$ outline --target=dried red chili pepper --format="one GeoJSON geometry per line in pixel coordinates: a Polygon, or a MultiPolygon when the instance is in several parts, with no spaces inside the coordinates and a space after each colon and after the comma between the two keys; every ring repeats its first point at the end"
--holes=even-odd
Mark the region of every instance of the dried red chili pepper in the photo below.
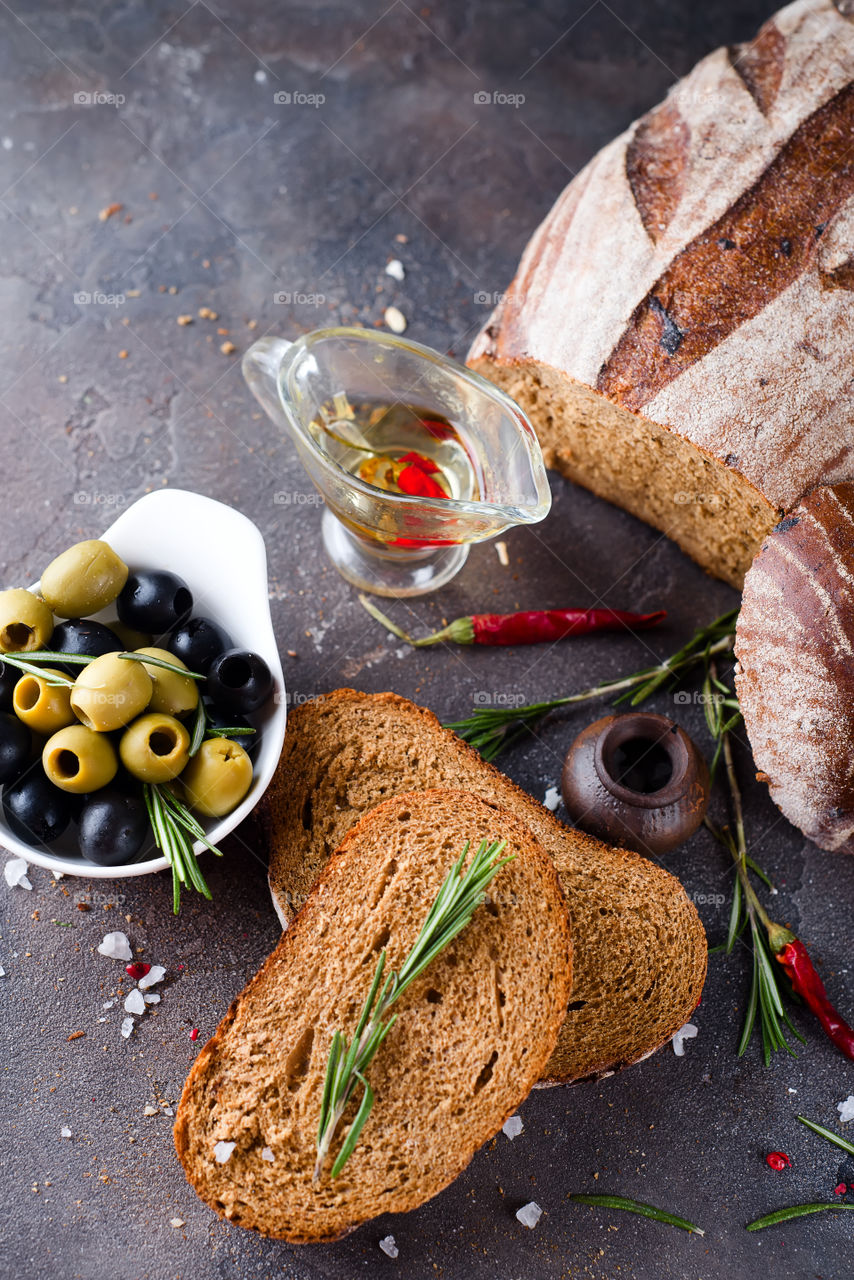
{"type": "Polygon", "coordinates": [[[646,614],[598,608],[585,610],[571,609],[526,611],[510,614],[475,614],[456,619],[436,633],[410,643],[418,647],[449,641],[460,644],[476,644],[493,646],[520,645],[557,641],[571,636],[626,629],[647,629],[660,623],[667,614],[662,610],[646,614]]]}
{"type": "Polygon", "coordinates": [[[801,997],[818,1019],[828,1038],[850,1059],[854,1062],[854,1030],[844,1020],[829,1000],[824,986],[803,943],[788,931],[777,926],[774,930],[769,930],[769,939],[777,961],[783,966],[789,976],[794,992],[801,997]]]}
{"type": "Polygon", "coordinates": [[[397,460],[401,468],[397,476],[397,485],[404,494],[412,496],[447,499],[449,493],[432,477],[441,470],[433,460],[415,452],[409,452],[397,460]]]}
{"type": "Polygon", "coordinates": [[[787,1166],[791,1167],[791,1161],[787,1154],[782,1152],[775,1151],[769,1153],[766,1157],[766,1163],[773,1169],[777,1171],[782,1171],[787,1166]]]}

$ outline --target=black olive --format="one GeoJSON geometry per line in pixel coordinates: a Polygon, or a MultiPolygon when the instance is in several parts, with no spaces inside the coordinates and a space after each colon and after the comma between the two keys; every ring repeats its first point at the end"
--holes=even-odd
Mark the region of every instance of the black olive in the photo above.
{"type": "Polygon", "coordinates": [[[15,686],[23,673],[20,670],[0,661],[0,711],[8,712],[13,710],[13,695],[15,686]]]}
{"type": "Polygon", "coordinates": [[[68,796],[49,782],[40,765],[32,768],[16,781],[3,788],[3,810],[8,825],[13,834],[28,844],[35,845],[53,842],[65,831],[72,816],[68,796]]]}
{"type": "Polygon", "coordinates": [[[233,641],[224,629],[211,619],[204,617],[195,617],[184,623],[173,632],[168,643],[169,650],[183,661],[190,670],[205,675],[215,658],[225,651],[233,647],[233,641]]]}
{"type": "Polygon", "coordinates": [[[238,649],[230,649],[216,658],[208,671],[206,691],[219,709],[225,711],[244,713],[255,711],[267,700],[273,688],[273,678],[267,663],[258,654],[238,649]]]}
{"type": "Polygon", "coordinates": [[[3,713],[0,716],[0,784],[5,785],[21,775],[29,762],[32,745],[32,736],[28,727],[14,715],[3,713]]]}
{"type": "Polygon", "coordinates": [[[131,862],[140,852],[150,831],[146,806],[140,794],[130,794],[111,786],[104,788],[88,798],[79,815],[78,835],[81,855],[100,866],[117,866],[131,862]]]}
{"type": "Polygon", "coordinates": [[[238,713],[232,712],[219,708],[211,702],[205,701],[205,709],[209,731],[207,736],[217,736],[217,730],[224,728],[237,728],[246,730],[245,734],[229,734],[228,737],[242,746],[251,755],[260,740],[260,734],[254,730],[246,718],[238,713]]]}
{"type": "Polygon", "coordinates": [[[186,583],[179,576],[167,571],[140,571],[131,573],[116,602],[119,619],[128,626],[138,630],[151,633],[155,638],[160,637],[185,621],[192,612],[193,597],[186,583]]]}
{"type": "MultiPolygon", "coordinates": [[[[123,646],[118,636],[107,626],[102,623],[88,619],[69,619],[58,624],[53,631],[49,644],[51,650],[59,652],[72,653],[95,657],[122,650],[123,646]]],[[[58,664],[63,669],[76,676],[83,669],[77,664],[58,664]]]]}

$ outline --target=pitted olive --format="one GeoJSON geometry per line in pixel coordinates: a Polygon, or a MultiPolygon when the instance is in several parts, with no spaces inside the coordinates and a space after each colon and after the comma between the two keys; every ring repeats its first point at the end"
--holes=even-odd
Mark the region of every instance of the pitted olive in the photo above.
{"type": "Polygon", "coordinates": [[[205,816],[220,817],[232,812],[246,795],[251,785],[253,774],[252,765],[247,753],[239,744],[223,738],[213,738],[203,742],[197,754],[190,761],[181,778],[187,801],[197,812],[205,816]]]}
{"type": "Polygon", "coordinates": [[[100,540],[88,540],[72,546],[51,562],[41,576],[40,591],[45,601],[57,615],[67,618],[83,618],[104,608],[118,597],[127,580],[129,569],[108,544],[100,540]]]}
{"type": "Polygon", "coordinates": [[[12,653],[23,653],[46,649],[54,626],[52,613],[46,602],[24,588],[13,588],[0,592],[0,651],[12,653]]]}
{"type": "Polygon", "coordinates": [[[46,775],[51,782],[61,790],[75,794],[86,794],[96,791],[110,783],[116,775],[118,762],[115,750],[109,737],[78,724],[66,727],[53,735],[43,747],[42,764],[46,775]]]}
{"type": "MultiPolygon", "coordinates": [[[[71,687],[67,685],[58,686],[47,683],[43,676],[24,674],[16,683],[13,698],[13,709],[20,720],[37,733],[49,735],[74,722],[75,714],[70,704],[71,687]]],[[[52,668],[44,668],[44,674],[63,676],[62,672],[52,668]]]]}
{"type": "Polygon", "coordinates": [[[186,766],[189,756],[190,737],[188,731],[176,718],[163,713],[156,712],[143,715],[127,728],[122,736],[119,749],[122,762],[129,773],[146,783],[164,783],[176,777],[186,766]]]}
{"type": "Polygon", "coordinates": [[[152,682],[142,663],[120,657],[118,653],[110,653],[95,659],[80,671],[71,694],[71,707],[83,724],[99,732],[110,731],[124,727],[147,707],[152,694],[152,682]]]}
{"type": "MultiPolygon", "coordinates": [[[[151,678],[153,689],[148,709],[154,712],[161,712],[177,717],[193,710],[198,706],[199,696],[196,682],[188,676],[183,676],[154,664],[143,663],[144,668],[151,678]]],[[[155,647],[146,647],[135,651],[141,655],[155,657],[186,670],[186,663],[167,650],[155,647]]]]}

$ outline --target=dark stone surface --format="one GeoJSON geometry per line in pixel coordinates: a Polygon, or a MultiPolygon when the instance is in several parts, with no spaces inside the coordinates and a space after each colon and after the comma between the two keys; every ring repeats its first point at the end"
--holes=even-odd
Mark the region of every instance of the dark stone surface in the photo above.
{"type": "MultiPolygon", "coordinates": [[[[297,333],[331,321],[373,324],[392,300],[409,316],[412,337],[462,354],[486,310],[474,297],[505,288],[527,236],[571,173],[714,45],[746,38],[768,14],[761,3],[599,3],[335,4],[20,4],[2,9],[2,325],[0,567],[5,583],[29,582],[65,543],[100,533],[117,507],[164,483],[196,489],[238,506],[256,520],[267,538],[276,626],[296,699],[346,683],[415,696],[446,717],[465,714],[478,690],[512,690],[528,700],[567,691],[665,653],[736,599],[651,530],[557,479],[554,512],[544,526],[508,536],[512,567],[501,570],[492,546],[476,548],[461,576],[439,596],[412,606],[421,626],[477,608],[593,603],[668,607],[671,622],[644,645],[617,637],[532,651],[398,653],[320,556],[318,512],[298,503],[307,486],[291,448],[258,413],[242,383],[238,359],[255,332],[297,333]],[[523,106],[475,105],[475,92],[524,93],[523,106]],[[274,92],[325,95],[320,106],[275,104],[274,92]],[[221,317],[179,328],[175,318],[207,304],[221,317]],[[124,95],[121,105],[75,105],[75,93],[124,95]],[[77,292],[125,295],[119,304],[75,302],[77,292]],[[402,286],[382,274],[390,255],[407,265],[402,286]],[[125,208],[105,222],[97,214],[115,201],[125,208]],[[226,327],[237,353],[220,354],[226,327]]],[[[746,953],[713,957],[695,1039],[680,1060],[668,1048],[615,1080],[535,1093],[521,1110],[526,1132],[512,1144],[501,1134],[439,1199],[406,1217],[375,1221],[338,1245],[297,1250],[221,1224],[187,1187],[172,1148],[169,1117],[143,1117],[144,1106],[174,1105],[195,1052],[190,1027],[206,1036],[278,937],[252,830],[243,828],[222,865],[208,865],[214,904],[189,899],[175,922],[166,878],[57,884],[35,867],[32,893],[3,888],[0,949],[4,1086],[2,1274],[28,1280],[260,1276],[543,1277],[843,1277],[851,1274],[851,1222],[825,1215],[752,1237],[742,1225],[757,1214],[794,1201],[831,1198],[845,1160],[795,1122],[798,1111],[835,1126],[837,1102],[853,1090],[851,1068],[800,1015],[807,1042],[796,1059],[734,1056],[747,984],[746,953]],[[94,951],[104,932],[121,926],[144,957],[169,968],[161,1005],[124,1042],[119,1005],[103,1013],[124,971],[94,951]],[[681,1212],[707,1227],[703,1240],[635,1217],[571,1205],[570,1191],[616,1191],[681,1212]],[[514,1212],[532,1198],[546,1210],[535,1232],[520,1226],[514,1212]],[[790,1152],[794,1169],[773,1174],[762,1157],[776,1147],[790,1152]],[[401,1252],[393,1263],[377,1247],[391,1231],[401,1252]]],[[[751,849],[781,886],[773,910],[812,943],[833,996],[854,1008],[848,958],[854,863],[812,849],[775,811],[741,754],[751,849]]],[[[723,855],[703,832],[666,861],[695,897],[713,943],[723,936],[731,878],[723,855]]],[[[568,741],[599,707],[554,724],[505,762],[512,775],[539,796],[556,780],[568,741]]],[[[654,709],[672,713],[705,744],[701,706],[657,698],[654,709]]]]}

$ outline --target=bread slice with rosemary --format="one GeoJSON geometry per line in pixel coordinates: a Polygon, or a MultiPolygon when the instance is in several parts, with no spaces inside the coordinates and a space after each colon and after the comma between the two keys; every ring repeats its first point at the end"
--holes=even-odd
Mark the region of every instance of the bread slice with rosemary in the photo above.
{"type": "Polygon", "coordinates": [[[545,1083],[560,1083],[610,1074],[651,1054],[685,1024],[700,999],[708,960],[705,934],[695,908],[674,876],[634,852],[611,848],[577,830],[569,829],[441,724],[431,712],[391,693],[371,695],[343,688],[298,707],[289,715],[288,731],[278,771],[266,796],[270,833],[270,885],[277,912],[287,926],[348,829],[378,803],[398,793],[445,786],[462,788],[511,811],[529,828],[554,861],[568,901],[573,930],[574,970],[572,995],[559,1041],[544,1073],[545,1083]]]}
{"type": "MultiPolygon", "coordinates": [[[[311,890],[304,908],[266,963],[234,1003],[191,1070],[178,1109],[174,1141],[188,1178],[200,1196],[223,1217],[266,1235],[300,1243],[335,1239],[372,1216],[415,1208],[450,1183],[523,1101],[545,1067],[559,1032],[571,983],[569,927],[565,901],[552,862],[517,817],[486,800],[459,791],[430,790],[399,796],[375,808],[352,829],[311,890]],[[316,1146],[328,1057],[336,1030],[353,1037],[382,951],[390,968],[399,969],[418,936],[444,880],[469,841],[468,867],[481,841],[506,840],[501,856],[514,858],[499,869],[471,920],[403,992],[393,1007],[396,1019],[365,1073],[376,1099],[352,1154],[334,1179],[329,1159],[315,1181],[316,1146]]],[[[343,1143],[360,1101],[356,1095],[343,1115],[335,1145],[343,1143]]]]}

